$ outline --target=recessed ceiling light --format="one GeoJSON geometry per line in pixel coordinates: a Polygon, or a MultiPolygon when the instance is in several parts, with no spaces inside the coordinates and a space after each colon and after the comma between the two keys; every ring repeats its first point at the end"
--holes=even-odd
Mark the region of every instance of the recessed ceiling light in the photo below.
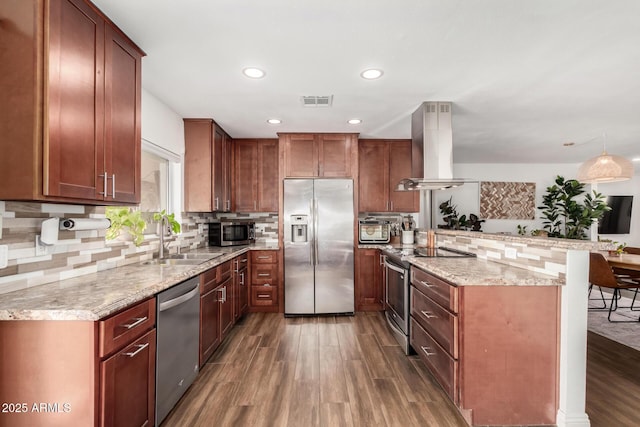
{"type": "Polygon", "coordinates": [[[632,161],[635,162],[640,162],[640,157],[635,157],[637,158],[633,158],[632,161]]]}
{"type": "Polygon", "coordinates": [[[369,69],[362,71],[361,74],[360,74],[362,78],[370,80],[379,78],[383,75],[383,71],[379,69],[369,69]]]}
{"type": "Polygon", "coordinates": [[[354,125],[363,123],[362,122],[362,120],[360,119],[352,119],[348,120],[348,123],[354,125]]]}
{"type": "Polygon", "coordinates": [[[271,118],[273,119],[269,119],[266,121],[270,124],[280,124],[283,122],[279,119],[271,118]]]}
{"type": "Polygon", "coordinates": [[[266,73],[262,70],[258,68],[252,67],[248,67],[243,69],[243,74],[247,77],[255,79],[259,79],[264,77],[266,73]]]}

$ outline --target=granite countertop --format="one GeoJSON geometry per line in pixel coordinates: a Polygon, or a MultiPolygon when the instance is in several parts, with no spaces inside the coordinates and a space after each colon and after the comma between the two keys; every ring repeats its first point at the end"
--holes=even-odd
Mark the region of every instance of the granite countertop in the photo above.
{"type": "Polygon", "coordinates": [[[413,265],[459,286],[564,286],[564,280],[557,277],[499,263],[476,258],[426,258],[407,256],[406,259],[413,265]]]}
{"type": "Polygon", "coordinates": [[[170,287],[251,250],[277,250],[278,246],[260,245],[237,247],[205,247],[189,253],[224,253],[212,259],[196,265],[146,265],[138,263],[42,285],[27,289],[0,295],[0,320],[78,320],[95,321],[106,317],[131,305],[150,297],[170,287]]]}
{"type": "MultiPolygon", "coordinates": [[[[402,258],[415,266],[455,284],[460,286],[564,286],[564,280],[554,276],[479,258],[448,258],[444,257],[438,258],[418,257],[406,255],[402,258]]],[[[383,250],[390,247],[397,249],[411,249],[416,245],[388,244],[359,244],[358,249],[378,249],[383,250]]]]}

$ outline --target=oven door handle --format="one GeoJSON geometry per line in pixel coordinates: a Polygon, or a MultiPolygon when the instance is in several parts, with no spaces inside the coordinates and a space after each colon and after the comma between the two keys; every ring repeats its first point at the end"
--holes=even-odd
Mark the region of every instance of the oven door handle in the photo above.
{"type": "Polygon", "coordinates": [[[403,268],[397,267],[396,265],[392,264],[390,264],[385,258],[385,266],[390,269],[395,271],[403,275],[403,278],[407,270],[403,268]]]}

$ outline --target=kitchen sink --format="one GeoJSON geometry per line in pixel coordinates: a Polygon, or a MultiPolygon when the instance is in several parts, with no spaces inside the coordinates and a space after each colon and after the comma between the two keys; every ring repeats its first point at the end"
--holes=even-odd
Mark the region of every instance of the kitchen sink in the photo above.
{"type": "Polygon", "coordinates": [[[140,265],[197,265],[223,255],[222,253],[186,253],[182,254],[173,254],[161,259],[156,258],[151,260],[142,261],[140,265]]]}

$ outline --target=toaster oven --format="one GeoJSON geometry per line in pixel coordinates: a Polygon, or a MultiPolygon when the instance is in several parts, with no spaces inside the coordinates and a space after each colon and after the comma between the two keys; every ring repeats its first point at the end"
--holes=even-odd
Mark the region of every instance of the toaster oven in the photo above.
{"type": "Polygon", "coordinates": [[[366,220],[359,220],[359,243],[389,243],[390,239],[390,234],[391,222],[387,220],[368,219],[366,220]]]}

